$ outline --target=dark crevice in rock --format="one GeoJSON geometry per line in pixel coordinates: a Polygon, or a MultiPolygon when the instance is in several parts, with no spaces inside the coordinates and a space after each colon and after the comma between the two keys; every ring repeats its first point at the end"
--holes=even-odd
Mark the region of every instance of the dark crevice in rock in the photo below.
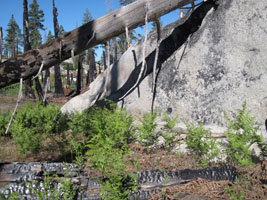
{"type": "MultiPolygon", "coordinates": [[[[164,39],[160,44],[159,49],[159,53],[157,67],[159,71],[163,63],[168,60],[171,55],[184,44],[193,33],[198,30],[202,22],[209,10],[217,6],[213,0],[208,0],[210,1],[205,2],[194,11],[186,18],[181,20],[171,33],[171,35],[164,39]]],[[[119,90],[107,97],[107,99],[112,100],[116,102],[123,96],[133,87],[136,82],[141,69],[142,63],[140,63],[131,74],[128,79],[125,83],[119,90]]],[[[136,87],[142,82],[142,80],[152,72],[155,59],[155,55],[156,49],[151,54],[146,57],[146,69],[140,81],[136,87]]],[[[153,33],[150,37],[154,37],[153,33]]],[[[134,87],[131,92],[135,89],[134,87]]]]}

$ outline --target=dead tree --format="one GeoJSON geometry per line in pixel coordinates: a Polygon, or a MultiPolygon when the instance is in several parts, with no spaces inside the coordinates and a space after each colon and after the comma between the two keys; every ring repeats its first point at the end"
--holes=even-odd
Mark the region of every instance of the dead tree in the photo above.
{"type": "MultiPolygon", "coordinates": [[[[55,86],[55,90],[54,95],[55,97],[59,97],[64,96],[64,93],[62,83],[61,77],[60,66],[61,65],[57,64],[54,67],[54,74],[55,86]]],[[[53,16],[54,28],[55,38],[58,38],[59,31],[59,27],[57,18],[58,14],[57,9],[55,6],[55,4],[54,0],[53,1],[53,16]]]]}
{"type": "Polygon", "coordinates": [[[2,27],[0,27],[0,64],[2,61],[2,46],[3,36],[2,27]]]}
{"type": "Polygon", "coordinates": [[[87,81],[86,85],[88,86],[96,77],[96,68],[95,57],[95,53],[93,49],[90,49],[89,62],[90,66],[89,64],[89,68],[87,76],[87,81]]]}
{"type": "MultiPolygon", "coordinates": [[[[23,5],[23,27],[24,45],[24,52],[26,52],[30,50],[31,49],[31,45],[29,41],[29,28],[28,11],[28,4],[27,0],[24,0],[23,5]]],[[[33,85],[32,79],[30,78],[25,81],[25,97],[28,98],[36,98],[32,87],[33,85]]]]}
{"type": "Polygon", "coordinates": [[[43,65],[42,70],[48,69],[48,68],[60,63],[64,60],[70,58],[72,53],[76,55],[89,48],[106,41],[125,32],[125,27],[127,26],[129,30],[144,24],[145,15],[147,14],[148,21],[152,21],[161,16],[171,11],[182,7],[190,2],[190,0],[139,0],[124,7],[118,9],[98,19],[91,21],[72,31],[67,33],[62,36],[35,49],[30,50],[25,53],[12,58],[0,64],[0,88],[4,87],[13,83],[19,82],[20,78],[26,79],[38,73],[41,65],[43,65]]]}

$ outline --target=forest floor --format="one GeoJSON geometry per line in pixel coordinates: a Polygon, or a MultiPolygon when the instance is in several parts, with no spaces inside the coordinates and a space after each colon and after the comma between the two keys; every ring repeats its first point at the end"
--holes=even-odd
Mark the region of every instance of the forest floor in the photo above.
{"type": "MultiPolygon", "coordinates": [[[[182,185],[163,188],[161,192],[152,196],[150,200],[167,199],[199,200],[216,199],[258,199],[267,200],[267,161],[262,161],[252,166],[245,168],[236,165],[238,175],[238,179],[233,183],[226,181],[209,181],[202,179],[198,179],[182,185]],[[227,193],[226,188],[230,188],[227,193]],[[164,199],[162,195],[164,192],[164,199]]],[[[136,171],[136,170],[129,161],[133,159],[137,161],[139,166],[139,171],[157,169],[165,171],[173,171],[185,169],[202,169],[203,167],[194,156],[180,153],[170,152],[162,149],[150,150],[134,142],[130,147],[132,151],[130,157],[125,158],[125,163],[127,171],[131,173],[136,171]]],[[[42,149],[41,153],[35,154],[29,153],[25,156],[20,154],[17,147],[10,138],[1,135],[0,140],[0,163],[19,162],[71,162],[71,155],[61,151],[60,143],[65,141],[59,141],[53,144],[53,148],[51,148],[51,144],[47,140],[47,148],[42,149]]],[[[0,95],[0,112],[2,113],[14,108],[16,101],[16,96],[6,96],[0,95]]],[[[100,176],[99,172],[91,169],[85,163],[85,171],[93,177],[100,176]]],[[[54,99],[51,97],[49,101],[61,105],[68,100],[64,98],[54,99]]],[[[23,98],[19,106],[23,106],[27,101],[23,98]]],[[[218,166],[218,164],[214,164],[213,166],[218,166]]]]}

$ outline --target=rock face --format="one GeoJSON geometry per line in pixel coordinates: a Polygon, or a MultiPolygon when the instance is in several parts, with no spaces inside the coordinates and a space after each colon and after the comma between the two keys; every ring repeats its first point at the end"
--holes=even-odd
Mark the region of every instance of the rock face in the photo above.
{"type": "MultiPolygon", "coordinates": [[[[267,1],[261,0],[257,1],[241,0],[237,1],[231,0],[220,0],[217,9],[212,9],[205,18],[198,30],[176,51],[162,64],[162,68],[158,76],[155,102],[155,106],[161,112],[168,112],[179,116],[187,121],[202,123],[213,128],[213,132],[220,132],[226,125],[226,121],[224,117],[224,112],[240,109],[245,100],[248,108],[261,126],[261,130],[264,134],[266,139],[266,132],[264,127],[264,123],[267,118],[267,50],[267,1]]],[[[148,112],[150,108],[152,96],[151,92],[152,76],[150,75],[143,80],[138,89],[124,99],[124,106],[130,111],[139,113],[148,112]]]]}
{"type": "MultiPolygon", "coordinates": [[[[201,123],[212,128],[212,132],[222,132],[227,124],[223,112],[240,109],[245,100],[248,108],[256,119],[265,138],[267,138],[264,123],[267,118],[267,42],[267,1],[263,0],[254,1],[246,0],[218,0],[215,5],[214,1],[210,0],[195,10],[191,16],[164,29],[160,47],[157,67],[159,71],[157,78],[157,86],[155,96],[154,106],[160,112],[167,112],[173,115],[177,115],[184,120],[197,123],[201,123]]],[[[62,108],[62,112],[70,112],[74,110],[80,111],[89,107],[99,99],[104,97],[118,102],[136,82],[142,61],[142,41],[140,41],[129,49],[115,65],[100,78],[103,81],[96,81],[97,90],[92,88],[88,93],[67,104],[62,108]]],[[[124,100],[122,105],[130,112],[140,114],[150,111],[153,97],[152,88],[152,69],[154,61],[156,44],[156,33],[149,35],[146,62],[146,70],[139,84],[124,100]]]]}

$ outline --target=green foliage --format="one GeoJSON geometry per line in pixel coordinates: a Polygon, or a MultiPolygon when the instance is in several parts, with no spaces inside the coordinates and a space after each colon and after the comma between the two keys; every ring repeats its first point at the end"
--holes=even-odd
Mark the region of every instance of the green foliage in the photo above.
{"type": "Polygon", "coordinates": [[[0,114],[0,136],[5,134],[5,132],[7,128],[9,121],[11,117],[12,113],[9,111],[8,113],[4,114],[0,114]]]}
{"type": "Polygon", "coordinates": [[[266,145],[264,145],[262,137],[257,134],[259,127],[255,125],[255,118],[251,116],[249,111],[247,111],[246,102],[244,102],[241,111],[240,109],[237,113],[231,112],[232,118],[228,117],[225,113],[225,116],[228,122],[228,127],[226,137],[229,144],[228,148],[226,149],[231,162],[239,163],[244,167],[250,166],[249,165],[253,164],[252,157],[252,152],[250,149],[251,145],[256,142],[259,143],[263,150],[266,152],[266,145]]]}
{"type": "Polygon", "coordinates": [[[225,189],[225,190],[228,194],[230,198],[230,200],[244,200],[245,198],[242,192],[237,190],[236,186],[234,185],[233,187],[227,186],[225,189]]]}
{"type": "Polygon", "coordinates": [[[128,144],[129,140],[133,139],[133,132],[130,128],[132,123],[132,118],[125,111],[121,111],[114,108],[110,110],[106,108],[102,109],[94,107],[89,113],[90,118],[88,118],[89,127],[92,138],[88,142],[87,146],[90,150],[87,153],[92,166],[103,171],[106,164],[109,165],[109,159],[120,159],[122,153],[128,148],[128,144]],[[106,156],[104,155],[109,155],[112,157],[104,159],[106,156]],[[112,153],[110,152],[118,150],[117,153],[115,152],[112,153]],[[109,154],[116,155],[117,158],[109,154]]]}
{"type": "Polygon", "coordinates": [[[104,199],[128,199],[129,192],[134,190],[134,185],[136,184],[131,184],[126,187],[124,184],[125,174],[125,167],[123,159],[124,156],[129,153],[128,146],[128,142],[135,137],[133,137],[133,131],[131,130],[132,118],[126,112],[115,109],[113,105],[111,109],[104,108],[104,109],[97,108],[93,108],[89,113],[90,118],[88,120],[90,130],[91,138],[88,142],[87,147],[89,149],[86,153],[91,166],[101,171],[106,178],[107,176],[107,180],[102,182],[101,189],[101,194],[104,199]]]}
{"type": "MultiPolygon", "coordinates": [[[[13,84],[5,87],[1,89],[1,93],[7,95],[17,95],[19,91],[19,83],[15,84],[13,84]]],[[[24,89],[25,85],[24,87],[23,85],[23,91],[24,89]]]]}
{"type": "Polygon", "coordinates": [[[61,113],[59,107],[52,105],[45,107],[42,104],[38,103],[34,108],[32,104],[28,104],[23,108],[16,114],[11,126],[10,131],[13,137],[15,144],[19,144],[21,154],[25,154],[29,151],[34,153],[38,153],[42,146],[43,141],[50,135],[53,133],[58,133],[64,131],[66,127],[66,118],[61,113]]]}
{"type": "Polygon", "coordinates": [[[29,25],[30,41],[32,48],[39,46],[42,42],[42,38],[39,30],[45,30],[43,23],[44,21],[44,14],[43,10],[39,9],[39,5],[37,2],[37,0],[33,0],[33,2],[28,6],[30,7],[28,15],[29,19],[29,25]]]}
{"type": "Polygon", "coordinates": [[[157,112],[153,112],[155,113],[145,113],[143,116],[143,120],[141,120],[142,125],[139,127],[138,128],[139,132],[138,139],[139,143],[143,145],[151,145],[153,144],[155,140],[155,135],[154,137],[153,133],[156,129],[157,125],[156,121],[157,113],[157,112]]]}
{"type": "Polygon", "coordinates": [[[0,193],[0,199],[3,200],[18,200],[19,198],[19,192],[12,192],[12,194],[6,198],[4,194],[0,193]]]}
{"type": "Polygon", "coordinates": [[[56,175],[52,177],[47,175],[49,174],[47,172],[45,175],[44,182],[42,182],[42,188],[38,182],[34,186],[30,184],[28,184],[28,186],[36,196],[38,200],[54,199],[73,200],[74,200],[76,195],[77,191],[74,187],[73,189],[73,184],[70,179],[61,179],[56,175]],[[58,183],[59,187],[57,187],[55,183],[58,183]],[[33,187],[36,186],[38,187],[33,187]]]}
{"type": "Polygon", "coordinates": [[[163,115],[163,120],[165,121],[164,128],[167,130],[163,132],[161,132],[161,135],[165,140],[164,148],[167,150],[171,150],[172,146],[175,144],[174,140],[177,135],[173,130],[178,119],[178,117],[173,118],[173,119],[170,117],[165,113],[163,115]]]}
{"type": "Polygon", "coordinates": [[[4,38],[5,40],[5,46],[4,46],[7,52],[9,52],[9,55],[15,56],[19,51],[19,48],[22,43],[22,37],[21,30],[18,25],[14,18],[14,16],[12,13],[11,18],[8,24],[7,33],[6,37],[4,38]]]}
{"type": "Polygon", "coordinates": [[[216,140],[211,137],[211,131],[204,128],[202,124],[200,126],[196,126],[193,124],[186,123],[187,128],[188,132],[185,141],[187,145],[189,150],[198,157],[200,162],[205,166],[208,166],[209,162],[217,156],[218,156],[220,152],[218,147],[215,141],[216,140]]]}
{"type": "Polygon", "coordinates": [[[83,23],[84,24],[85,24],[93,20],[92,16],[88,8],[86,8],[86,10],[83,16],[83,21],[82,19],[83,23]]]}

